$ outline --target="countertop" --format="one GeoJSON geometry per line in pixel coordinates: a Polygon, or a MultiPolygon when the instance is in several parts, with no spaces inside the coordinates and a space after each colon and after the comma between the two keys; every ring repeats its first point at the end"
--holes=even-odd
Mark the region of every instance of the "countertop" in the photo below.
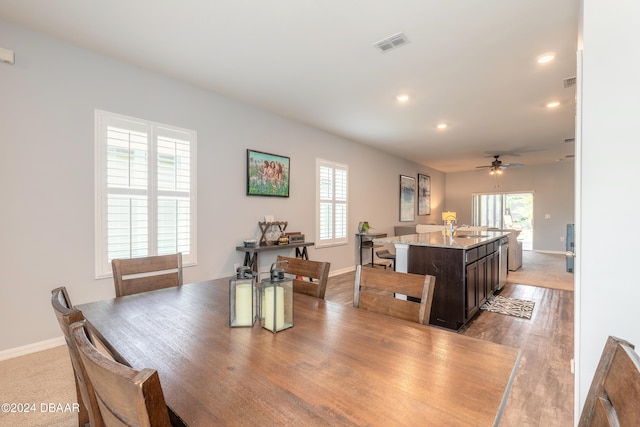
{"type": "Polygon", "coordinates": [[[440,232],[423,233],[398,236],[391,236],[380,238],[375,238],[373,242],[395,244],[405,244],[417,246],[425,246],[467,250],[496,240],[504,236],[508,236],[510,232],[494,231],[489,231],[473,232],[473,235],[467,232],[459,234],[456,230],[453,237],[444,235],[440,232]]]}

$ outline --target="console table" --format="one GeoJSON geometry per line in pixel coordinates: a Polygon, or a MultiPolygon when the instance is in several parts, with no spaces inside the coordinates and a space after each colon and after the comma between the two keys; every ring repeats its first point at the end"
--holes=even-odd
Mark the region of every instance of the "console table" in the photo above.
{"type": "Polygon", "coordinates": [[[379,263],[377,264],[374,262],[375,258],[374,249],[384,246],[379,244],[374,244],[373,239],[378,238],[382,238],[387,237],[387,233],[357,233],[356,235],[358,238],[359,243],[359,247],[360,265],[364,264],[363,263],[362,250],[371,248],[371,266],[373,267],[376,265],[387,267],[387,265],[379,263]]]}
{"type": "Polygon", "coordinates": [[[237,246],[236,250],[245,253],[244,258],[244,266],[249,266],[254,272],[258,272],[258,254],[262,252],[280,250],[285,250],[295,248],[295,256],[304,259],[309,259],[307,249],[308,246],[313,246],[315,242],[301,242],[299,243],[291,243],[284,245],[262,245],[253,247],[237,246]]]}

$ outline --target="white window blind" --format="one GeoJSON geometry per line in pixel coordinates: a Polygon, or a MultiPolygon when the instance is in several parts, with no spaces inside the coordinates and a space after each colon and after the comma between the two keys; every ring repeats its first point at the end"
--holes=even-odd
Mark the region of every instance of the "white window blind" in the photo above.
{"type": "Polygon", "coordinates": [[[329,246],[347,243],[348,174],[348,166],[324,160],[317,159],[317,205],[318,209],[317,220],[317,234],[318,238],[317,247],[329,246]]]}
{"type": "Polygon", "coordinates": [[[184,265],[196,263],[196,198],[196,176],[195,169],[196,132],[100,111],[96,111],[96,277],[104,277],[111,274],[110,260],[117,258],[133,258],[182,252],[184,265]]]}

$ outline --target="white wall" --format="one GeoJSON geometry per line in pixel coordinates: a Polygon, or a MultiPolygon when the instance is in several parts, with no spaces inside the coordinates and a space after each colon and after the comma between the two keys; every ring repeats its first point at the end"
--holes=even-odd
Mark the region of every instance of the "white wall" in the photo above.
{"type": "Polygon", "coordinates": [[[447,210],[456,211],[458,216],[457,224],[472,224],[472,193],[534,192],[534,211],[533,222],[534,226],[533,243],[533,250],[560,252],[565,252],[565,242],[559,238],[566,236],[566,225],[574,222],[574,165],[572,159],[560,163],[507,169],[502,176],[490,176],[486,170],[469,172],[453,173],[446,175],[446,185],[445,189],[447,210]],[[544,218],[548,213],[549,219],[544,218]]]}
{"type": "MultiPolygon", "coordinates": [[[[433,222],[444,202],[444,178],[441,174],[192,87],[0,22],[2,46],[16,51],[16,65],[0,64],[0,151],[3,161],[0,170],[0,269],[3,278],[0,287],[0,351],[60,336],[49,303],[49,290],[61,284],[67,285],[75,304],[114,296],[111,280],[93,280],[93,112],[97,108],[198,130],[199,265],[186,271],[187,282],[226,275],[242,256],[232,248],[257,229],[257,222],[265,212],[290,221],[291,228],[312,235],[315,219],[313,208],[314,179],[312,173],[316,156],[349,163],[351,175],[350,225],[354,231],[357,222],[365,219],[383,232],[398,224],[398,174],[429,173],[432,178],[434,210],[430,217],[416,217],[421,223],[433,222]],[[247,198],[244,194],[245,148],[253,148],[292,156],[292,183],[290,199],[247,198]]],[[[640,4],[634,0],[618,0],[615,10],[607,2],[584,0],[584,63],[581,152],[579,210],[577,274],[582,278],[576,296],[577,403],[583,402],[607,335],[614,334],[640,345],[636,313],[640,287],[632,269],[635,262],[635,241],[626,233],[640,207],[637,188],[640,123],[637,118],[640,107],[640,57],[636,41],[640,38],[640,4]]],[[[354,264],[356,251],[352,241],[348,247],[311,251],[311,257],[329,259],[333,269],[344,269],[354,264]]]]}
{"type": "MultiPolygon", "coordinates": [[[[231,275],[234,263],[242,263],[243,254],[235,251],[235,246],[258,232],[257,224],[265,214],[273,214],[277,219],[289,221],[289,230],[305,232],[309,240],[315,240],[315,158],[319,157],[348,164],[350,169],[349,235],[354,235],[358,221],[367,220],[378,231],[391,231],[398,222],[399,174],[416,176],[419,171],[432,177],[433,218],[444,197],[444,174],[268,113],[186,84],[116,61],[0,21],[1,46],[15,51],[16,65],[0,64],[0,151],[3,161],[0,170],[0,193],[3,199],[0,214],[0,269],[2,276],[0,287],[0,352],[61,336],[50,305],[50,290],[61,285],[67,286],[74,304],[114,297],[112,279],[94,280],[94,110],[99,109],[196,130],[198,134],[198,265],[185,270],[185,282],[231,275]],[[291,156],[291,196],[287,199],[246,196],[246,148],[291,156]]],[[[354,267],[357,253],[353,236],[349,245],[328,249],[310,249],[310,258],[331,261],[333,272],[354,267]]],[[[265,270],[275,257],[274,252],[261,258],[261,268],[265,270]]],[[[428,217],[415,217],[419,222],[428,222],[428,217]]]]}
{"type": "Polygon", "coordinates": [[[578,140],[581,162],[580,214],[577,223],[577,266],[580,282],[576,295],[576,337],[577,349],[576,402],[582,407],[607,336],[612,335],[626,339],[640,348],[640,328],[638,324],[638,302],[640,298],[640,284],[633,266],[638,262],[636,242],[628,232],[634,228],[635,216],[640,210],[640,205],[637,187],[640,178],[638,137],[640,133],[640,79],[640,50],[637,42],[640,38],[640,3],[635,0],[618,0],[613,8],[610,3],[594,0],[583,0],[583,41],[584,45],[581,113],[582,137],[578,140]]]}
{"type": "MultiPolygon", "coordinates": [[[[290,228],[314,237],[314,168],[316,156],[349,163],[351,176],[350,227],[365,219],[380,231],[390,231],[398,222],[398,175],[422,172],[432,176],[432,216],[415,218],[422,223],[436,222],[442,208],[463,211],[467,199],[452,173],[447,179],[451,206],[444,206],[445,183],[443,174],[278,117],[188,85],[94,54],[0,21],[1,46],[16,51],[16,65],[0,64],[0,151],[3,161],[0,170],[0,193],[3,197],[0,213],[0,324],[0,351],[60,336],[49,303],[49,291],[62,283],[68,287],[75,304],[114,296],[111,280],[94,280],[93,115],[96,108],[194,129],[198,131],[199,265],[186,270],[186,281],[225,276],[243,257],[232,248],[257,231],[257,222],[266,212],[291,222],[290,228]],[[290,199],[245,197],[245,148],[252,148],[291,156],[292,186],[290,199]]],[[[636,248],[625,227],[640,209],[637,193],[640,122],[636,119],[640,106],[640,57],[636,42],[640,37],[640,2],[621,0],[615,10],[602,1],[584,0],[584,65],[582,117],[580,188],[577,273],[581,278],[576,294],[577,404],[581,407],[607,335],[614,334],[640,345],[640,333],[635,316],[640,290],[633,269],[636,248]]],[[[351,267],[357,258],[353,240],[347,247],[311,251],[311,258],[330,260],[334,271],[351,267]]],[[[262,268],[271,260],[265,256],[262,268]]]]}

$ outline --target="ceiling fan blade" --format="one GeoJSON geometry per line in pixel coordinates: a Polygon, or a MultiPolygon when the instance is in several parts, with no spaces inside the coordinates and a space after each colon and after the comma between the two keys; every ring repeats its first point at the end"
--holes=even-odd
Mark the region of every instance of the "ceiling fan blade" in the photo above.
{"type": "Polygon", "coordinates": [[[500,155],[493,155],[494,161],[490,165],[476,166],[477,169],[490,168],[492,172],[497,171],[502,171],[510,167],[521,167],[525,165],[518,163],[503,163],[500,159],[500,155]]]}

